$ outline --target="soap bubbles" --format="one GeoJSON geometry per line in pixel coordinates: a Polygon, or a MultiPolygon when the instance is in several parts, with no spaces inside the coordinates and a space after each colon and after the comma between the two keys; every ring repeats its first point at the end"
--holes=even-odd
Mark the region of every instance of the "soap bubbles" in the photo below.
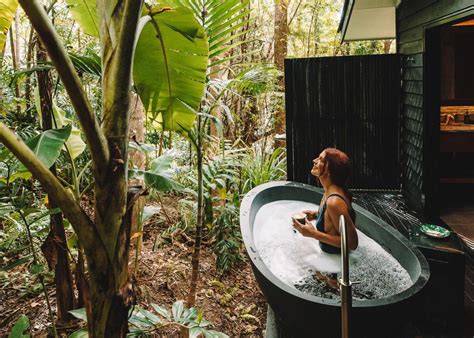
{"type": "MultiPolygon", "coordinates": [[[[280,200],[262,206],[256,216],[254,223],[254,241],[257,249],[263,261],[274,275],[283,282],[303,292],[331,299],[339,299],[339,291],[334,288],[334,281],[340,277],[341,267],[341,255],[324,253],[321,249],[317,240],[310,238],[304,237],[299,233],[294,233],[291,219],[291,215],[302,210],[318,210],[318,205],[306,202],[289,200],[280,200]]],[[[400,265],[396,259],[387,252],[377,243],[358,229],[359,245],[356,251],[350,251],[350,281],[361,283],[353,285],[353,297],[357,299],[380,299],[399,293],[408,288],[413,284],[407,271],[400,265]]]]}

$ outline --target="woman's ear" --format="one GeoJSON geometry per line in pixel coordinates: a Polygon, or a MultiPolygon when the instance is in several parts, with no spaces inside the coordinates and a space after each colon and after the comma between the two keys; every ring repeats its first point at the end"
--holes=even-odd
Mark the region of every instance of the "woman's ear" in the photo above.
{"type": "Polygon", "coordinates": [[[322,171],[321,176],[325,175],[330,176],[329,170],[328,169],[329,163],[326,161],[324,165],[323,172],[322,171]]]}

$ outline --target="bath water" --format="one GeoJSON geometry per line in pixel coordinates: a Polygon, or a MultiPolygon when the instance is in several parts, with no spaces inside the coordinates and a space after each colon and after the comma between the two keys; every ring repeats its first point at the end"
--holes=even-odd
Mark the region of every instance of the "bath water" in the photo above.
{"type": "MultiPolygon", "coordinates": [[[[339,292],[328,280],[340,277],[341,267],[341,256],[337,254],[329,254],[322,251],[317,240],[303,236],[294,230],[291,220],[291,214],[305,210],[318,210],[318,206],[312,203],[290,200],[280,200],[265,205],[259,209],[254,222],[254,241],[257,249],[263,261],[274,275],[283,282],[301,291],[322,297],[339,299],[339,292]],[[312,277],[318,272],[319,278],[312,277]]],[[[353,297],[359,299],[380,299],[399,293],[408,288],[413,284],[408,273],[399,263],[396,259],[387,252],[376,242],[358,229],[359,244],[357,249],[350,252],[350,282],[361,282],[353,285],[353,297]]]]}

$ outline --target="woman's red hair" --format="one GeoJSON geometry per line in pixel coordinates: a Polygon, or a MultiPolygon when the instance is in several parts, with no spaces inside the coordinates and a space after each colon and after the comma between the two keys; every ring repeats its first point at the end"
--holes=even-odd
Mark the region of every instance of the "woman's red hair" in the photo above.
{"type": "Polygon", "coordinates": [[[337,185],[347,189],[347,186],[351,177],[351,171],[352,167],[350,159],[347,154],[337,149],[333,148],[327,148],[324,150],[325,154],[325,158],[328,164],[328,168],[332,181],[337,185]]]}

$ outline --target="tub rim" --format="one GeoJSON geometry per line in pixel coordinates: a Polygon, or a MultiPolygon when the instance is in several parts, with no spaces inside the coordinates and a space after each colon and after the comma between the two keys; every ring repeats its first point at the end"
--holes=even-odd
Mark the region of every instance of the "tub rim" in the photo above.
{"type": "MultiPolygon", "coordinates": [[[[322,193],[322,189],[307,184],[290,181],[272,181],[258,186],[249,191],[242,200],[240,208],[240,225],[242,237],[247,253],[252,263],[264,277],[281,290],[294,296],[305,300],[330,306],[335,306],[340,307],[340,301],[316,296],[305,293],[287,285],[272,273],[261,258],[256,248],[253,238],[253,232],[250,223],[250,209],[255,198],[265,190],[275,187],[293,187],[307,189],[311,190],[317,193],[322,193]]],[[[375,222],[405,245],[416,257],[420,265],[420,274],[414,283],[408,288],[399,293],[381,299],[361,300],[353,299],[353,307],[375,307],[393,304],[409,298],[420,292],[427,283],[430,275],[430,271],[428,263],[421,251],[399,232],[387,223],[375,215],[355,203],[352,203],[354,210],[375,222]]]]}

